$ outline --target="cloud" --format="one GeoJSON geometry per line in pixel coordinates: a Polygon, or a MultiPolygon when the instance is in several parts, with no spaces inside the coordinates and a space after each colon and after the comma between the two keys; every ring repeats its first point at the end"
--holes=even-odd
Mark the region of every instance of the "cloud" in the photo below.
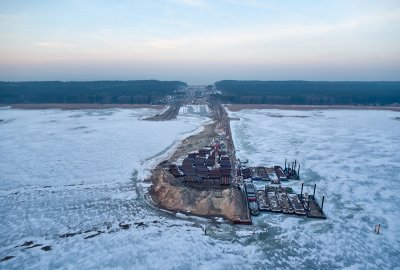
{"type": "Polygon", "coordinates": [[[176,4],[181,5],[193,7],[206,7],[207,5],[207,3],[205,1],[201,0],[173,0],[172,2],[176,4]]]}
{"type": "Polygon", "coordinates": [[[69,43],[56,42],[50,41],[42,41],[40,42],[36,42],[35,45],[39,47],[46,48],[57,48],[61,49],[70,48],[74,47],[74,45],[69,43]]]}
{"type": "Polygon", "coordinates": [[[50,47],[59,47],[59,44],[55,42],[38,42],[34,45],[41,47],[45,47],[47,48],[50,47]]]}

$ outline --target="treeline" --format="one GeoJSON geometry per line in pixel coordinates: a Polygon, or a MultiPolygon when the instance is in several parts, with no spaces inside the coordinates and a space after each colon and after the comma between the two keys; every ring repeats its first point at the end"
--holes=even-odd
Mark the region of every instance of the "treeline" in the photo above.
{"type": "Polygon", "coordinates": [[[286,104],[309,105],[381,105],[400,104],[400,82],[354,82],[350,81],[346,82],[312,81],[242,81],[224,80],[215,83],[215,87],[223,93],[218,97],[225,103],[258,104],[286,104]]]}
{"type": "Polygon", "coordinates": [[[186,86],[186,83],[178,81],[137,80],[133,81],[95,81],[81,82],[73,81],[69,82],[53,81],[23,82],[0,82],[0,103],[4,104],[21,103],[99,103],[140,104],[163,103],[168,95],[173,95],[174,90],[186,86]]]}

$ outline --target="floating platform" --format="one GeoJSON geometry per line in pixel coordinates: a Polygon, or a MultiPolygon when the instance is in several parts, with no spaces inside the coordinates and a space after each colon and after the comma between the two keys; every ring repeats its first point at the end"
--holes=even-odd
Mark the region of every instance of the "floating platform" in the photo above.
{"type": "Polygon", "coordinates": [[[270,168],[266,167],[267,174],[269,179],[272,184],[279,184],[281,183],[274,169],[275,168],[270,168]]]}
{"type": "Polygon", "coordinates": [[[259,206],[257,198],[255,186],[250,182],[245,182],[247,183],[244,183],[246,197],[249,210],[252,215],[258,215],[260,212],[259,206]]]}
{"type": "MultiPolygon", "coordinates": [[[[299,196],[299,197],[301,200],[307,213],[307,217],[311,218],[326,219],[326,216],[322,208],[318,203],[314,195],[309,195],[305,194],[303,197],[300,193],[299,196]]],[[[323,205],[323,200],[322,202],[322,207],[323,205]]]]}
{"type": "Polygon", "coordinates": [[[248,204],[251,215],[255,216],[259,215],[260,211],[259,206],[257,201],[249,201],[249,203],[248,204]]]}
{"type": "Polygon", "coordinates": [[[268,174],[266,168],[262,166],[257,166],[259,167],[251,167],[252,179],[252,180],[267,181],[269,180],[268,174]]]}
{"type": "Polygon", "coordinates": [[[300,199],[298,195],[294,193],[289,193],[288,196],[288,198],[294,210],[295,214],[299,215],[303,215],[303,216],[307,214],[306,210],[304,208],[303,204],[302,204],[300,199]]]}
{"type": "Polygon", "coordinates": [[[262,211],[270,211],[271,209],[271,208],[267,199],[267,197],[265,191],[266,190],[257,190],[257,197],[259,204],[259,209],[262,211]]]}
{"type": "Polygon", "coordinates": [[[285,214],[293,214],[295,213],[293,208],[292,207],[290,203],[286,192],[283,191],[275,193],[277,194],[278,201],[282,209],[282,212],[285,214]]]}
{"type": "Polygon", "coordinates": [[[288,180],[285,173],[284,174],[284,169],[283,171],[282,167],[278,166],[274,166],[274,170],[280,182],[281,181],[286,181],[288,180]]]}
{"type": "Polygon", "coordinates": [[[287,164],[287,160],[285,160],[285,167],[283,168],[277,165],[270,167],[261,166],[253,167],[248,167],[246,163],[241,162],[238,160],[237,162],[238,166],[236,176],[242,176],[243,179],[249,179],[257,181],[271,181],[272,184],[279,184],[283,181],[292,180],[299,180],[300,166],[296,161],[292,163],[287,164]]]}
{"type": "Polygon", "coordinates": [[[266,185],[264,190],[257,190],[256,194],[260,211],[268,211],[286,214],[294,214],[300,216],[306,216],[309,218],[314,218],[327,219],[322,209],[323,205],[323,201],[321,207],[318,203],[314,195],[303,194],[296,194],[291,187],[278,187],[266,185]]]}
{"type": "Polygon", "coordinates": [[[282,209],[280,205],[277,196],[276,198],[276,193],[274,188],[272,187],[266,186],[266,190],[265,190],[267,198],[267,200],[270,206],[272,212],[282,212],[282,209]]]}

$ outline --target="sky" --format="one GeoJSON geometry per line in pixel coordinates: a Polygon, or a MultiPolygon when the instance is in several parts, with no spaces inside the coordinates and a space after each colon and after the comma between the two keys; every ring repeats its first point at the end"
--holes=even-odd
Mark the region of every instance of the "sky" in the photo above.
{"type": "Polygon", "coordinates": [[[122,0],[116,1],[100,0],[0,0],[0,80],[12,81],[43,80],[121,80],[148,79],[179,80],[194,84],[209,84],[221,79],[261,80],[400,80],[400,0],[394,0],[350,0],[279,0],[275,1],[249,0],[244,1],[234,0],[122,0]]]}

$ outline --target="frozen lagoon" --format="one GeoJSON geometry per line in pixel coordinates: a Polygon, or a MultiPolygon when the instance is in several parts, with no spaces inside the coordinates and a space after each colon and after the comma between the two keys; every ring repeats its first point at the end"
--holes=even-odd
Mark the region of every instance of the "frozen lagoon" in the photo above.
{"type": "MultiPolygon", "coordinates": [[[[181,219],[153,208],[142,197],[147,184],[142,181],[156,163],[168,154],[176,143],[201,127],[201,123],[207,121],[195,108],[182,110],[178,120],[163,122],[146,122],[139,119],[155,112],[148,109],[120,110],[84,110],[76,111],[42,110],[32,111],[5,109],[0,110],[0,162],[0,258],[11,255],[16,257],[0,264],[0,268],[78,268],[87,269],[110,268],[133,269],[193,269],[294,268],[394,268],[399,266],[399,197],[400,146],[397,142],[400,131],[399,113],[379,111],[289,111],[255,110],[236,112],[230,114],[243,120],[231,122],[238,156],[245,156],[254,164],[282,164],[285,157],[301,160],[302,166],[302,178],[306,184],[318,183],[318,192],[324,192],[327,198],[324,209],[329,219],[322,221],[265,213],[254,219],[256,226],[235,226],[221,222],[194,218],[181,219]],[[375,223],[382,223],[382,235],[377,235],[372,232],[375,223]],[[31,248],[21,247],[27,240],[44,245],[31,248]],[[120,222],[131,225],[127,231],[119,226],[120,222]],[[51,251],[40,250],[44,246],[53,246],[51,251]],[[59,237],[68,233],[79,233],[68,237],[59,237]],[[203,234],[203,227],[207,227],[208,236],[203,234]]],[[[293,182],[295,188],[300,184],[293,182]]]]}
{"type": "MultiPolygon", "coordinates": [[[[400,122],[398,118],[400,113],[388,111],[320,110],[305,111],[279,110],[245,110],[238,112],[231,112],[230,117],[239,117],[241,121],[230,121],[238,158],[248,158],[251,165],[283,165],[286,157],[292,161],[296,159],[301,162],[302,168],[300,174],[304,184],[310,187],[304,189],[312,194],[312,186],[317,183],[317,197],[321,198],[325,193],[324,211],[328,219],[320,221],[285,216],[268,213],[253,219],[254,223],[260,225],[267,223],[276,231],[275,244],[266,244],[264,248],[271,259],[284,261],[281,265],[320,268],[391,269],[400,266],[400,212],[399,208],[400,202],[400,122]],[[379,223],[382,227],[382,235],[373,234],[374,225],[379,223]]],[[[301,181],[289,181],[290,185],[300,194],[301,181]]]]}

